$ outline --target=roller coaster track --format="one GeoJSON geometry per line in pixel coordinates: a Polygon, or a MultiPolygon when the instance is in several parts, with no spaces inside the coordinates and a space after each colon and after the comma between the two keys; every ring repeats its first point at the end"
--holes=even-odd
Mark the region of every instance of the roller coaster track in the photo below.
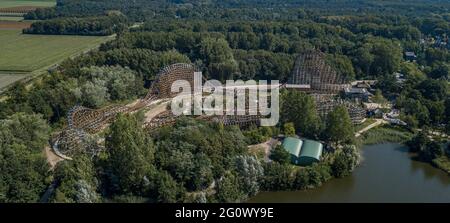
{"type": "MultiPolygon", "coordinates": [[[[162,102],[168,102],[178,94],[171,91],[172,85],[175,81],[182,80],[188,81],[193,86],[197,86],[195,75],[197,68],[191,64],[177,63],[164,68],[158,73],[149,90],[146,96],[133,105],[114,105],[98,109],[92,109],[80,106],[75,106],[68,112],[67,117],[68,127],[61,132],[53,137],[52,146],[54,153],[63,158],[69,160],[74,151],[87,151],[94,155],[98,153],[98,149],[92,148],[92,134],[96,134],[113,122],[119,113],[132,113],[162,102]]],[[[299,56],[296,62],[292,75],[287,84],[272,86],[269,88],[289,88],[321,94],[330,94],[334,95],[348,85],[347,81],[326,63],[324,54],[317,51],[313,51],[299,56]]],[[[224,125],[232,125],[247,126],[253,124],[259,125],[259,121],[263,117],[259,115],[224,115],[220,116],[199,116],[195,118],[221,123],[224,125]]],[[[165,110],[155,115],[144,123],[144,127],[151,130],[165,126],[174,124],[178,117],[173,115],[172,112],[165,110]]],[[[318,112],[326,114],[337,103],[330,103],[320,100],[315,100],[319,105],[318,112]]],[[[363,115],[359,109],[350,109],[358,117],[363,115]]],[[[246,88],[253,88],[258,87],[257,85],[240,86],[246,88]]],[[[205,81],[204,76],[201,81],[205,81]]]]}
{"type": "MultiPolygon", "coordinates": [[[[91,135],[99,132],[113,122],[119,113],[131,113],[161,102],[166,102],[178,94],[171,91],[172,83],[178,80],[187,80],[193,87],[194,83],[194,75],[196,68],[192,65],[188,64],[178,63],[166,67],[156,76],[156,80],[152,84],[147,95],[136,103],[132,105],[114,105],[98,109],[92,109],[81,106],[75,106],[68,112],[67,117],[68,126],[62,131],[53,137],[52,144],[52,148],[55,154],[66,160],[72,160],[71,155],[80,150],[88,152],[92,155],[96,155],[100,149],[93,149],[91,135]]],[[[196,117],[199,119],[220,122],[226,125],[235,125],[246,126],[252,124],[259,124],[259,120],[262,116],[257,115],[235,116],[223,115],[225,116],[214,116],[208,117],[202,116],[196,117]]],[[[175,123],[178,117],[173,115],[171,111],[166,110],[157,115],[143,125],[150,130],[173,124],[175,123]]]]}

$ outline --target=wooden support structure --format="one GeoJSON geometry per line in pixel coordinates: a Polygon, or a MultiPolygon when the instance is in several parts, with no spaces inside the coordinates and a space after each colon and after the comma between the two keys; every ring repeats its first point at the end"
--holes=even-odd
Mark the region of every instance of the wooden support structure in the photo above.
{"type": "MultiPolygon", "coordinates": [[[[175,81],[184,80],[188,82],[193,87],[196,80],[194,77],[197,70],[193,65],[189,64],[178,63],[166,67],[156,76],[156,80],[152,84],[147,95],[132,106],[120,105],[114,105],[99,109],[92,109],[80,106],[74,107],[67,113],[68,127],[53,138],[53,149],[57,155],[65,159],[71,159],[70,157],[77,152],[83,151],[92,154],[97,154],[96,150],[104,149],[101,147],[94,148],[88,144],[90,134],[94,134],[99,132],[115,120],[118,113],[131,113],[146,107],[154,102],[163,99],[169,99],[174,97],[178,94],[171,91],[172,85],[175,81]]],[[[252,115],[245,115],[243,116],[198,116],[199,119],[209,120],[223,123],[225,125],[235,125],[246,126],[252,124],[259,124],[259,120],[262,116],[252,115]]],[[[150,129],[160,128],[160,127],[174,124],[179,117],[174,116],[171,111],[166,111],[157,115],[149,122],[145,124],[145,128],[150,129]]],[[[202,77],[199,82],[205,79],[202,77]]]]}
{"type": "Polygon", "coordinates": [[[288,81],[286,88],[294,88],[303,91],[314,93],[323,93],[327,94],[332,93],[337,93],[350,85],[343,75],[339,74],[328,64],[326,62],[325,54],[317,50],[311,50],[306,52],[299,55],[295,63],[291,78],[288,81]]]}

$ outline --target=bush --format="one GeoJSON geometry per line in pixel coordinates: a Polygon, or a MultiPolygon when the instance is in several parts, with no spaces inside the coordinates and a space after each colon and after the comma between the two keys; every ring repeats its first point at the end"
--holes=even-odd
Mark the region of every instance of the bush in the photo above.
{"type": "Polygon", "coordinates": [[[271,151],[270,158],[271,159],[281,164],[289,164],[291,161],[291,156],[289,153],[283,146],[279,145],[278,145],[271,151]]]}
{"type": "Polygon", "coordinates": [[[426,145],[419,153],[420,157],[426,161],[431,161],[436,158],[443,156],[445,154],[442,146],[439,142],[433,141],[431,141],[426,144],[426,145]]]}
{"type": "Polygon", "coordinates": [[[292,189],[293,180],[291,175],[292,169],[293,168],[289,165],[284,165],[277,162],[273,162],[269,163],[264,164],[264,172],[265,174],[263,178],[262,186],[264,190],[288,190],[292,189]]]}
{"type": "Polygon", "coordinates": [[[333,176],[340,178],[347,176],[350,172],[350,165],[345,155],[346,154],[340,153],[335,157],[335,159],[331,167],[333,174],[333,176]]]}

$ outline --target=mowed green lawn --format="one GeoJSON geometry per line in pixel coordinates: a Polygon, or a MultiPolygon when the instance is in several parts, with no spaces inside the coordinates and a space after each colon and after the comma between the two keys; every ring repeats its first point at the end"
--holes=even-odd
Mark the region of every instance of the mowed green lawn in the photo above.
{"type": "Polygon", "coordinates": [[[66,58],[80,54],[98,46],[101,43],[109,39],[108,37],[71,36],[51,35],[25,35],[21,33],[21,30],[0,30],[0,73],[17,72],[31,72],[48,67],[52,65],[60,62],[66,58]]]}
{"type": "Polygon", "coordinates": [[[47,7],[51,7],[55,5],[57,1],[53,0],[0,0],[0,8],[4,8],[22,6],[30,6],[47,7]]]}
{"type": "Polygon", "coordinates": [[[13,83],[26,77],[30,75],[31,74],[14,74],[0,73],[0,92],[5,87],[13,83]]]}

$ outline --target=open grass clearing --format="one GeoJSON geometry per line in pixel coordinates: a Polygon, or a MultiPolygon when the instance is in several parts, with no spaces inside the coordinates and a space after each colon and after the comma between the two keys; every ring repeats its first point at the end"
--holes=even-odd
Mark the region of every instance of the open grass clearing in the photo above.
{"type": "Polygon", "coordinates": [[[1,73],[0,71],[0,91],[7,86],[15,82],[24,78],[28,77],[31,74],[23,73],[1,73]]]}
{"type": "Polygon", "coordinates": [[[22,34],[21,30],[0,30],[0,63],[0,93],[4,88],[13,83],[24,78],[37,76],[43,73],[48,69],[64,60],[84,53],[96,48],[102,43],[115,37],[77,36],[47,35],[28,35],[22,34]]]}
{"type": "Polygon", "coordinates": [[[109,39],[108,37],[74,36],[46,35],[25,35],[21,33],[21,30],[0,30],[0,42],[2,43],[0,46],[0,72],[30,72],[50,66],[70,57],[80,54],[96,47],[103,42],[109,39]]]}

